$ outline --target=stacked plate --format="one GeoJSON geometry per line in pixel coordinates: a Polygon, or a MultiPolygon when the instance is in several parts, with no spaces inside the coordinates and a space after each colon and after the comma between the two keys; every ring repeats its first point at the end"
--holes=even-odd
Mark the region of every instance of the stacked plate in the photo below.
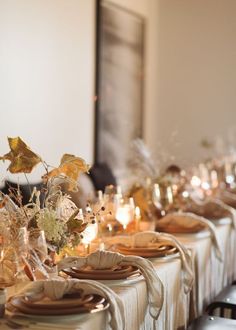
{"type": "Polygon", "coordinates": [[[7,309],[12,312],[19,312],[24,314],[35,315],[64,315],[84,313],[92,313],[100,311],[108,308],[109,304],[106,299],[99,295],[95,294],[89,294],[85,295],[77,294],[71,295],[65,295],[62,299],[58,300],[51,300],[47,298],[42,299],[37,301],[32,301],[26,296],[15,296],[10,299],[7,304],[7,309]]]}
{"type": "Polygon", "coordinates": [[[137,267],[126,265],[122,265],[124,266],[117,266],[110,269],[103,269],[81,268],[75,268],[75,267],[64,269],[63,272],[70,276],[74,278],[82,279],[103,280],[114,280],[125,279],[140,275],[139,271],[137,267]]]}
{"type": "Polygon", "coordinates": [[[172,245],[168,245],[145,247],[131,247],[119,244],[115,248],[121,253],[127,255],[131,255],[140,256],[145,258],[149,258],[153,257],[158,258],[162,258],[171,255],[176,255],[177,251],[176,247],[170,246],[172,245]]]}

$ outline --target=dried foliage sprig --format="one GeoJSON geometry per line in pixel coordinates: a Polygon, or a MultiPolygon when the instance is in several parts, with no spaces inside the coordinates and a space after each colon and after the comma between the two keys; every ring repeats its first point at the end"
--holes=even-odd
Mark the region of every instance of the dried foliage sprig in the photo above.
{"type": "Polygon", "coordinates": [[[7,222],[9,226],[17,232],[21,226],[25,226],[30,230],[36,228],[44,230],[48,243],[54,246],[58,250],[67,244],[72,244],[79,241],[81,232],[85,229],[86,225],[85,221],[78,217],[79,211],[75,204],[70,199],[70,197],[61,191],[61,183],[67,183],[69,191],[78,191],[78,177],[80,173],[89,171],[89,167],[82,158],[69,154],[64,154],[61,159],[59,166],[51,169],[49,165],[38,155],[30,149],[30,148],[20,137],[12,138],[8,137],[10,151],[0,158],[3,161],[11,161],[8,170],[12,173],[31,173],[34,168],[40,163],[44,166],[46,174],[43,177],[44,186],[40,191],[34,188],[32,192],[28,205],[23,205],[22,200],[22,195],[19,187],[9,189],[9,195],[0,194],[0,209],[2,208],[0,215],[0,223],[7,222]]]}

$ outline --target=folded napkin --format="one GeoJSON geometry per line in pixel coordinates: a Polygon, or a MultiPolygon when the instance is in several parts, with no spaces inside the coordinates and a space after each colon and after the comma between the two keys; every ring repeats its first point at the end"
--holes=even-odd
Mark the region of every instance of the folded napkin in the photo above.
{"type": "Polygon", "coordinates": [[[167,244],[176,247],[179,251],[182,263],[183,274],[184,292],[187,293],[191,290],[193,283],[194,277],[192,269],[192,262],[191,257],[188,251],[173,235],[151,231],[140,232],[135,234],[131,236],[118,236],[112,237],[108,239],[108,243],[113,244],[123,244],[132,247],[156,247],[167,244]]]}
{"type": "Polygon", "coordinates": [[[200,216],[196,215],[192,213],[177,212],[168,214],[164,217],[158,221],[157,228],[162,231],[168,232],[168,230],[170,227],[173,234],[173,229],[174,227],[178,233],[183,229],[185,233],[187,230],[189,233],[193,232],[193,233],[203,229],[208,229],[210,232],[213,245],[215,249],[215,253],[217,258],[222,262],[222,254],[216,233],[214,224],[210,221],[200,216]]]}
{"type": "Polygon", "coordinates": [[[231,218],[232,222],[232,226],[236,229],[236,210],[232,207],[226,204],[222,201],[214,198],[212,198],[205,201],[197,201],[195,200],[190,203],[185,210],[185,211],[197,214],[198,215],[202,216],[208,219],[219,219],[224,217],[228,217],[231,218]]]}
{"type": "Polygon", "coordinates": [[[92,253],[86,257],[69,257],[62,260],[58,263],[58,270],[64,269],[70,267],[75,267],[79,268],[85,266],[90,266],[95,269],[109,269],[116,265],[130,265],[138,267],[144,277],[146,281],[148,291],[149,311],[153,319],[157,319],[159,315],[162,308],[164,296],[164,290],[163,285],[156,272],[153,265],[150,261],[140,257],[136,256],[125,256],[121,254],[116,252],[106,251],[97,251],[92,253]]]}
{"type": "Polygon", "coordinates": [[[59,300],[66,294],[77,292],[77,291],[82,289],[84,294],[98,294],[102,296],[108,300],[110,305],[109,310],[110,308],[111,319],[110,324],[112,329],[117,330],[121,330],[125,329],[124,312],[124,307],[122,302],[119,296],[112,290],[103,284],[95,281],[89,280],[67,279],[69,280],[49,280],[32,282],[18,294],[20,295],[27,295],[31,301],[37,301],[43,298],[43,297],[47,297],[53,300],[59,300]]]}

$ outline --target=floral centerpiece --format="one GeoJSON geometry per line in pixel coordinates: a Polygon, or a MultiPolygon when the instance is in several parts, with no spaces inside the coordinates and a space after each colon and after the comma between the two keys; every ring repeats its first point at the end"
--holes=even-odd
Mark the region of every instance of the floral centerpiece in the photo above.
{"type": "Polygon", "coordinates": [[[10,148],[9,152],[0,158],[3,161],[10,161],[8,169],[11,173],[29,173],[40,163],[45,167],[45,174],[42,178],[43,185],[41,190],[33,189],[30,200],[25,206],[22,202],[22,196],[19,187],[16,189],[12,188],[7,195],[0,193],[0,238],[5,236],[3,229],[9,229],[11,246],[15,246],[16,252],[19,248],[16,243],[19,242],[20,228],[26,228],[30,235],[34,236],[36,232],[44,231],[48,249],[59,252],[66,247],[71,248],[77,245],[81,240],[83,232],[88,224],[95,221],[97,215],[91,210],[83,212],[72,202],[69,195],[62,191],[61,187],[61,183],[66,183],[68,187],[68,191],[78,191],[78,185],[77,181],[80,173],[89,171],[89,167],[82,158],[68,154],[64,154],[58,167],[52,168],[38,155],[30,149],[24,141],[19,137],[14,138],[8,138],[10,148]]]}

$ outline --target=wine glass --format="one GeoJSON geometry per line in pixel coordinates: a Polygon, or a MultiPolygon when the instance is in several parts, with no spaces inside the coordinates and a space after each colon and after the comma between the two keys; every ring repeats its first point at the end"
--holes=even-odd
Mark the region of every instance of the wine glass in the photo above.
{"type": "Polygon", "coordinates": [[[161,192],[159,184],[155,183],[153,187],[152,200],[157,209],[161,209],[162,208],[161,199],[161,192]]]}
{"type": "Polygon", "coordinates": [[[122,225],[124,230],[126,230],[127,226],[134,218],[135,210],[135,206],[133,198],[129,198],[128,201],[124,199],[120,199],[119,203],[117,207],[115,217],[118,222],[122,225]]]}
{"type": "Polygon", "coordinates": [[[11,239],[11,233],[9,228],[1,228],[0,233],[0,288],[3,288],[11,286],[15,284],[17,277],[18,271],[19,271],[17,254],[11,239]]]}
{"type": "Polygon", "coordinates": [[[27,258],[30,275],[31,277],[36,278],[47,278],[48,276],[47,271],[45,265],[45,261],[49,258],[47,244],[44,231],[39,229],[34,229],[29,232],[29,253],[27,258]]]}
{"type": "Polygon", "coordinates": [[[15,232],[13,233],[11,238],[12,244],[14,247],[15,251],[17,251],[18,261],[18,274],[17,279],[21,281],[22,279],[23,281],[25,277],[25,273],[24,269],[29,250],[28,232],[26,227],[19,227],[21,228],[17,228],[15,232]]]}
{"type": "Polygon", "coordinates": [[[29,245],[31,250],[34,250],[38,257],[41,261],[42,263],[47,259],[48,255],[47,242],[46,244],[45,232],[42,230],[36,229],[29,231],[29,245]]]}

